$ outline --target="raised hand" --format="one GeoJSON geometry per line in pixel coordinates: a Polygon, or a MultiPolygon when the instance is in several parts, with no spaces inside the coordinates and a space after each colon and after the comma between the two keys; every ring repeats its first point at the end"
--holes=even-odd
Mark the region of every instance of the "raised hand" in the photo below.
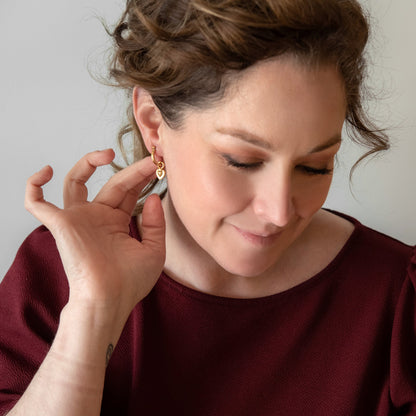
{"type": "Polygon", "coordinates": [[[81,304],[116,311],[121,321],[125,321],[137,302],[144,298],[154,286],[163,267],[165,255],[165,229],[163,212],[159,197],[155,195],[148,196],[142,215],[142,242],[128,236],[130,218],[141,190],[154,176],[154,166],[149,158],[140,161],[115,174],[103,187],[92,202],[88,202],[86,183],[98,166],[110,163],[114,157],[112,149],[87,154],[73,167],[66,177],[64,187],[64,208],[61,209],[44,200],[42,188],[53,176],[52,169],[48,166],[32,176],[27,183],[25,207],[50,230],[56,241],[70,286],[70,303],[81,304]]]}

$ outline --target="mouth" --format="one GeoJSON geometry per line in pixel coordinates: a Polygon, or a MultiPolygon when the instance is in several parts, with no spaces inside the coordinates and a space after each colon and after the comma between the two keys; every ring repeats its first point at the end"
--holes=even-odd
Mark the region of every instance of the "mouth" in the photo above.
{"type": "Polygon", "coordinates": [[[263,246],[263,247],[272,245],[278,238],[282,232],[272,233],[268,233],[252,231],[244,230],[237,227],[233,225],[233,227],[244,239],[257,246],[263,246]]]}

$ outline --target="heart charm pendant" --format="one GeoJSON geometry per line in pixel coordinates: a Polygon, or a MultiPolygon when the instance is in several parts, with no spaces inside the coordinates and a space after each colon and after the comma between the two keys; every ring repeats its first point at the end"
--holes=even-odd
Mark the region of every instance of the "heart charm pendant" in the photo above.
{"type": "Polygon", "coordinates": [[[160,161],[156,161],[155,156],[156,151],[156,147],[154,146],[152,146],[151,158],[153,162],[157,167],[156,171],[156,175],[158,179],[158,180],[162,180],[165,176],[165,169],[164,171],[165,166],[164,162],[160,161]]]}
{"type": "Polygon", "coordinates": [[[159,166],[156,171],[156,175],[158,179],[158,180],[162,180],[165,176],[165,170],[161,167],[159,166]]]}

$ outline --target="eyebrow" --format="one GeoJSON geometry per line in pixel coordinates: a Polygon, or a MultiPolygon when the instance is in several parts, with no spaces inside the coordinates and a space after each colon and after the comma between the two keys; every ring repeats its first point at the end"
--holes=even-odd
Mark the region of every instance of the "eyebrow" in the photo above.
{"type": "Polygon", "coordinates": [[[310,151],[309,154],[317,153],[327,149],[334,146],[342,141],[341,139],[341,135],[337,134],[329,139],[328,141],[322,144],[317,146],[310,151]]]}
{"type": "MultiPolygon", "coordinates": [[[[271,144],[267,141],[254,134],[242,130],[236,129],[217,128],[215,131],[221,134],[228,135],[232,136],[254,145],[263,148],[267,150],[271,150],[272,148],[271,144]]],[[[341,142],[341,135],[337,134],[324,143],[317,146],[312,149],[308,154],[318,153],[331,147],[341,142]]]]}
{"type": "Polygon", "coordinates": [[[269,151],[272,147],[270,143],[259,137],[254,134],[241,130],[237,129],[217,128],[216,131],[221,134],[228,135],[232,136],[254,145],[265,149],[269,151]]]}

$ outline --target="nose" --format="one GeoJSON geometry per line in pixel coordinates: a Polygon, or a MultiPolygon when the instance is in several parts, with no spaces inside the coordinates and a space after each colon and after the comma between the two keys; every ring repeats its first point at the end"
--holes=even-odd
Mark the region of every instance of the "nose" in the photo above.
{"type": "Polygon", "coordinates": [[[290,222],[295,210],[294,205],[291,178],[289,174],[282,174],[272,178],[268,178],[259,183],[252,203],[254,212],[257,217],[268,223],[270,223],[278,227],[284,227],[290,222]]]}

